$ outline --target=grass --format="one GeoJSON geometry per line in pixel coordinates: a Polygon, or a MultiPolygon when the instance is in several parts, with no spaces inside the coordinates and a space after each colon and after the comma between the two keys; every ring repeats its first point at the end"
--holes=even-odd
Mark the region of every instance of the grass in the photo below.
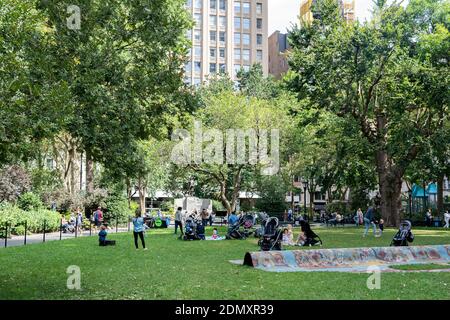
{"type": "Polygon", "coordinates": [[[443,269],[450,269],[450,264],[439,264],[432,263],[428,264],[414,264],[398,265],[394,265],[390,266],[390,268],[400,270],[424,270],[443,269]]]}
{"type": "MultiPolygon", "coordinates": [[[[228,260],[243,259],[245,252],[258,250],[256,239],[221,241],[178,241],[171,230],[159,229],[148,232],[146,239],[149,251],[134,250],[131,234],[115,234],[108,237],[117,241],[116,247],[99,247],[96,236],[0,249],[0,299],[192,299],[385,299],[450,299],[450,273],[382,273],[380,290],[369,290],[366,285],[368,274],[318,272],[300,273],[271,273],[231,264],[228,260]],[[69,265],[78,265],[81,270],[81,290],[70,290],[66,288],[67,276],[66,271],[69,265]]],[[[387,229],[381,238],[362,237],[362,228],[343,228],[315,229],[324,242],[323,248],[375,246],[388,246],[396,230],[387,229]]],[[[436,229],[415,230],[414,245],[437,244],[450,244],[450,232],[436,229]]],[[[209,227],[207,233],[212,233],[209,227]]]]}

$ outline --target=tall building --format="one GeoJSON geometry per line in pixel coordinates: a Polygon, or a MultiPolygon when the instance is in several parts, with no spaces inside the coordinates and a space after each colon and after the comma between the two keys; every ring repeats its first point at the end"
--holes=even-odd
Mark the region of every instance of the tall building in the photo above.
{"type": "MultiPolygon", "coordinates": [[[[307,24],[312,22],[315,18],[319,17],[314,15],[311,9],[314,4],[315,4],[316,0],[301,0],[300,9],[300,16],[301,24],[307,24]]],[[[341,9],[342,15],[346,21],[355,21],[355,0],[337,0],[341,9]]]]}
{"type": "Polygon", "coordinates": [[[258,63],[262,65],[264,74],[268,75],[268,0],[186,0],[186,7],[192,14],[195,24],[194,29],[188,33],[188,37],[192,42],[192,48],[190,52],[189,59],[185,66],[185,82],[196,85],[206,81],[209,75],[221,72],[227,72],[232,79],[236,79],[236,74],[241,68],[248,70],[252,64],[258,63]]]}
{"type": "Polygon", "coordinates": [[[268,42],[269,48],[269,62],[268,60],[269,68],[269,74],[274,76],[276,79],[280,79],[289,69],[287,58],[288,50],[290,47],[287,38],[289,34],[284,34],[279,31],[275,31],[269,38],[268,42]]]}

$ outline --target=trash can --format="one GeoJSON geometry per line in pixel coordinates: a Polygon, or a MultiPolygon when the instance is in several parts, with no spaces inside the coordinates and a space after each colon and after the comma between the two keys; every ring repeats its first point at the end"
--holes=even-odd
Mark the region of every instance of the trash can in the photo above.
{"type": "Polygon", "coordinates": [[[433,221],[434,227],[440,227],[440,220],[435,220],[433,221]]]}

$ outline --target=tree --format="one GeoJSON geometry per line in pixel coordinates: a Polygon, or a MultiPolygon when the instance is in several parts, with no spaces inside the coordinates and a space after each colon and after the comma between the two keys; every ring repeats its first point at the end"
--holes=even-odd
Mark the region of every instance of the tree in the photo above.
{"type": "Polygon", "coordinates": [[[21,167],[17,165],[12,165],[4,168],[0,172],[0,203],[4,201],[16,201],[19,196],[29,191],[31,187],[30,178],[27,172],[21,167]]]}
{"type": "MultiPolygon", "coordinates": [[[[249,161],[254,154],[248,154],[249,144],[255,141],[256,149],[263,147],[267,137],[270,137],[270,129],[277,129],[283,130],[288,128],[287,113],[287,106],[293,101],[285,98],[267,100],[262,98],[247,96],[239,92],[233,91],[231,87],[224,84],[223,80],[218,84],[212,81],[210,85],[200,91],[202,104],[191,119],[198,121],[196,126],[191,124],[190,129],[187,133],[190,137],[184,142],[180,142],[181,146],[188,150],[188,159],[183,164],[192,170],[202,182],[204,192],[213,193],[214,197],[219,200],[229,213],[234,211],[245,179],[261,169],[266,170],[274,163],[260,164],[265,159],[263,154],[259,153],[260,158],[254,157],[249,161]],[[238,147],[237,136],[246,137],[242,140],[244,144],[238,147]],[[235,145],[227,149],[227,144],[231,140],[235,145]],[[191,147],[194,152],[191,160],[191,147]],[[241,147],[247,148],[244,151],[241,147]],[[187,142],[187,146],[182,144],[187,142]]],[[[268,144],[266,154],[270,154],[269,147],[275,150],[275,144],[268,144]]],[[[177,148],[174,153],[178,154],[177,148]]]]}
{"type": "Polygon", "coordinates": [[[290,39],[293,49],[290,65],[293,71],[287,77],[290,88],[297,93],[300,99],[309,98],[312,104],[332,112],[349,121],[357,121],[360,131],[371,147],[373,162],[376,168],[381,199],[381,214],[388,225],[398,225],[400,221],[402,179],[409,165],[423,149],[426,139],[432,139],[438,130],[448,119],[448,59],[439,59],[441,66],[434,65],[432,56],[421,53],[422,49],[428,51],[429,46],[424,46],[428,37],[434,38],[432,48],[445,46],[445,36],[435,36],[439,29],[449,29],[442,22],[448,14],[448,5],[444,5],[444,1],[430,1],[412,0],[406,9],[397,4],[388,5],[380,1],[373,20],[362,25],[358,23],[346,24],[341,18],[335,19],[339,7],[332,1],[322,0],[322,18],[301,29],[294,28],[290,39]]]}

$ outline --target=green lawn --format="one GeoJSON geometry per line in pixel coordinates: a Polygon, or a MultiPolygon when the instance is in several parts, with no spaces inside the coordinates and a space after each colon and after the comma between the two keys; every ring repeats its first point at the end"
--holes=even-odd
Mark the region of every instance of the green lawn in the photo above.
{"type": "MultiPolygon", "coordinates": [[[[302,273],[271,273],[231,264],[228,260],[243,259],[245,252],[258,250],[256,239],[224,241],[179,241],[167,230],[148,231],[146,239],[150,249],[146,251],[134,249],[131,234],[112,235],[108,238],[117,240],[117,247],[98,247],[97,237],[89,237],[0,249],[0,299],[450,299],[450,273],[382,273],[380,290],[369,290],[366,285],[368,274],[316,272],[302,273]],[[66,289],[67,274],[66,270],[71,264],[81,267],[81,291],[66,289]]],[[[388,246],[395,230],[387,229],[381,238],[367,237],[362,239],[362,228],[339,228],[323,229],[315,229],[324,241],[324,248],[375,246],[388,246]]],[[[429,230],[415,230],[415,245],[450,243],[450,230],[435,229],[429,230]]]]}

